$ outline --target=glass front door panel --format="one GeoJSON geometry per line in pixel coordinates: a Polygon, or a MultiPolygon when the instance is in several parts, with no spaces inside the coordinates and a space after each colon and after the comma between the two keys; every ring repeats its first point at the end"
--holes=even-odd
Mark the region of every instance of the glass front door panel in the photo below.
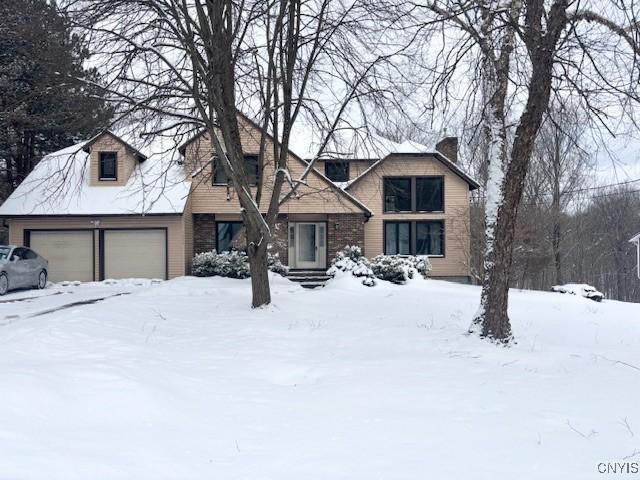
{"type": "Polygon", "coordinates": [[[298,260],[304,262],[316,262],[316,224],[298,224],[298,260]]]}

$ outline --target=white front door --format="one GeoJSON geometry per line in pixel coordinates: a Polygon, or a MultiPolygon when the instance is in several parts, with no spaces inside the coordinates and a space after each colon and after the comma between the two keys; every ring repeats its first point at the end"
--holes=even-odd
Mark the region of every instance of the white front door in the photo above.
{"type": "Polygon", "coordinates": [[[290,267],[301,269],[319,269],[326,268],[326,227],[325,223],[298,222],[290,225],[290,267]]]}

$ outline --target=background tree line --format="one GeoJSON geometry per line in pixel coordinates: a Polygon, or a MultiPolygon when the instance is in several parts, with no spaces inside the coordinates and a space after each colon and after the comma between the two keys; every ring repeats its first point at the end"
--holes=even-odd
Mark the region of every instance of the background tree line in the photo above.
{"type": "MultiPolygon", "coordinates": [[[[566,106],[550,108],[537,139],[521,205],[518,211],[511,279],[510,284],[514,288],[548,290],[554,285],[566,283],[586,283],[594,286],[611,299],[640,302],[640,281],[637,277],[635,248],[628,239],[640,231],[640,179],[606,183],[596,181],[595,145],[577,111],[566,106]]],[[[484,199],[481,193],[472,198],[472,271],[476,281],[480,282],[482,277],[484,239],[482,233],[484,199]]],[[[480,177],[486,174],[481,158],[475,158],[470,149],[468,166],[480,177]]]]}
{"type": "Polygon", "coordinates": [[[0,202],[4,200],[24,179],[44,155],[89,138],[109,125],[111,110],[104,100],[102,89],[98,86],[100,78],[97,71],[84,65],[89,55],[81,36],[73,32],[67,19],[60,13],[55,4],[40,0],[0,1],[0,202]]]}

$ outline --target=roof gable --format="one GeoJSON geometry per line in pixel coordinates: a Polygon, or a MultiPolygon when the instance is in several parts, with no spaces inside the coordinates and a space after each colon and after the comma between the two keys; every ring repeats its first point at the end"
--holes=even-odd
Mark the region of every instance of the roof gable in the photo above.
{"type": "Polygon", "coordinates": [[[480,185],[462,170],[453,162],[441,153],[436,151],[437,152],[409,153],[390,153],[373,164],[359,176],[350,182],[346,188],[347,190],[367,176],[390,158],[395,157],[423,157],[427,156],[432,157],[439,161],[448,168],[455,174],[464,180],[469,186],[469,190],[479,189],[480,185]]]}
{"type": "Polygon", "coordinates": [[[19,186],[0,207],[0,216],[6,216],[119,215],[154,215],[179,214],[183,212],[189,192],[190,184],[185,177],[183,168],[163,156],[139,163],[125,185],[116,186],[91,186],[89,168],[90,156],[87,151],[85,142],[58,151],[45,156],[19,186]]]}
{"type": "MultiPolygon", "coordinates": [[[[345,199],[350,203],[354,205],[366,215],[368,216],[373,215],[369,208],[356,198],[341,188],[315,169],[311,168],[309,174],[316,178],[334,192],[340,197],[345,199]]],[[[239,118],[251,128],[258,132],[263,133],[263,128],[254,121],[242,113],[238,112],[239,118]]],[[[179,147],[179,152],[184,155],[188,146],[208,132],[206,130],[202,130],[179,147]]],[[[304,160],[289,148],[289,158],[298,163],[306,169],[309,167],[309,163],[304,160]]],[[[268,141],[273,142],[277,142],[272,135],[267,132],[265,134],[268,141]]]]}
{"type": "Polygon", "coordinates": [[[110,136],[122,144],[133,153],[136,158],[141,162],[146,160],[148,157],[128,142],[118,135],[109,130],[106,130],[89,139],[82,147],[82,150],[87,153],[91,152],[90,151],[90,147],[103,137],[103,136],[108,135],[110,136]]]}

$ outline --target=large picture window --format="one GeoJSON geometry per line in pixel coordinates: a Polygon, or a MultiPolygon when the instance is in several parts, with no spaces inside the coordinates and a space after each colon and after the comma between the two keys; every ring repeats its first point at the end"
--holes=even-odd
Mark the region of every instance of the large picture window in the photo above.
{"type": "Polygon", "coordinates": [[[390,221],[384,222],[384,253],[387,255],[414,255],[445,256],[445,243],[444,220],[434,220],[432,221],[390,221]]]}
{"type": "Polygon", "coordinates": [[[418,177],[416,180],[416,210],[418,211],[425,212],[444,211],[444,177],[418,177]]]}
{"type": "Polygon", "coordinates": [[[235,248],[234,241],[239,238],[243,226],[242,222],[216,222],[216,251],[219,252],[229,251],[235,248]]]}
{"type": "Polygon", "coordinates": [[[114,181],[117,180],[117,152],[99,152],[99,179],[102,180],[114,181]]]}
{"type": "Polygon", "coordinates": [[[411,251],[411,244],[410,240],[411,234],[410,222],[385,222],[385,254],[390,255],[409,255],[411,251]]]}
{"type": "Polygon", "coordinates": [[[411,211],[412,209],[411,178],[384,178],[384,208],[385,212],[396,212],[411,211]]]}
{"type": "Polygon", "coordinates": [[[399,212],[444,212],[444,177],[439,176],[437,177],[404,177],[396,178],[390,177],[384,178],[384,212],[388,213],[399,212]]]}
{"type": "MultiPolygon", "coordinates": [[[[259,159],[258,155],[245,155],[244,157],[246,174],[250,185],[257,185],[259,178],[259,169],[258,167],[259,159]]],[[[215,158],[212,163],[212,185],[226,185],[229,183],[229,179],[226,174],[223,167],[218,158],[215,158]]]]}
{"type": "Polygon", "coordinates": [[[325,176],[332,181],[337,182],[349,182],[349,163],[344,161],[325,161],[325,176]]]}
{"type": "Polygon", "coordinates": [[[440,256],[444,255],[444,226],[442,221],[426,221],[422,222],[416,222],[416,255],[427,255],[440,256]]]}

